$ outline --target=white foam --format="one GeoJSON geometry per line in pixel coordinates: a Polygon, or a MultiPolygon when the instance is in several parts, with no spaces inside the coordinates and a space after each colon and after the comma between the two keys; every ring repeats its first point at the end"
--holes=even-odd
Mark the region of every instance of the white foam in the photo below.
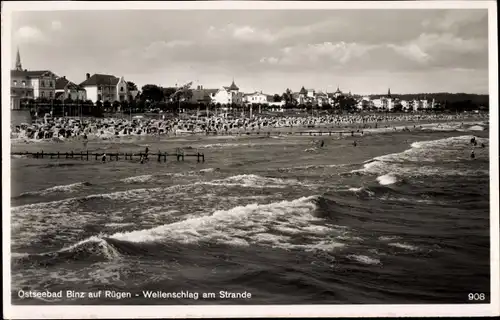
{"type": "Polygon", "coordinates": [[[380,185],[388,185],[396,183],[398,181],[396,176],[392,174],[388,174],[381,176],[377,177],[377,181],[378,181],[380,185]]]}
{"type": "Polygon", "coordinates": [[[322,220],[311,215],[316,208],[314,200],[317,196],[310,196],[288,201],[282,201],[265,204],[259,204],[255,203],[244,206],[239,206],[226,210],[220,210],[208,215],[193,217],[177,222],[150,229],[114,234],[110,238],[133,242],[153,242],[174,241],[184,243],[194,243],[200,241],[210,241],[229,245],[244,246],[255,244],[274,247],[289,250],[296,249],[309,251],[314,250],[321,250],[330,251],[345,245],[332,237],[326,239],[317,235],[326,233],[330,234],[335,233],[335,228],[324,226],[311,226],[311,222],[322,220]],[[304,238],[300,244],[296,244],[291,240],[293,236],[300,233],[304,238]]]}
{"type": "Polygon", "coordinates": [[[22,195],[40,195],[42,196],[54,193],[71,193],[75,192],[84,187],[88,185],[88,182],[76,182],[78,183],[74,183],[65,185],[60,185],[52,187],[39,191],[26,192],[21,194],[22,195]]]}
{"type": "Polygon", "coordinates": [[[468,130],[473,131],[483,131],[485,128],[481,126],[477,125],[475,126],[469,127],[468,130]]]}
{"type": "Polygon", "coordinates": [[[127,183],[141,183],[150,181],[154,177],[150,174],[146,174],[148,175],[142,175],[125,178],[120,180],[121,181],[127,183]]]}
{"type": "MultiPolygon", "coordinates": [[[[435,162],[452,162],[469,158],[470,139],[475,136],[469,135],[464,136],[459,136],[436,140],[412,142],[411,149],[398,153],[394,153],[376,157],[364,163],[363,168],[351,171],[351,173],[369,173],[384,176],[391,174],[395,176],[411,176],[444,175],[471,175],[482,174],[482,172],[475,172],[478,170],[461,170],[450,168],[439,168],[433,165],[435,162]]],[[[487,143],[488,139],[475,137],[478,143],[487,143]]],[[[487,152],[481,152],[477,151],[476,157],[487,156],[487,152]]]]}
{"type": "Polygon", "coordinates": [[[132,223],[109,223],[105,224],[106,227],[117,228],[121,227],[130,226],[134,224],[132,223]]]}
{"type": "Polygon", "coordinates": [[[295,185],[303,185],[302,183],[296,180],[290,179],[285,180],[278,178],[263,177],[258,175],[252,174],[243,174],[241,175],[232,176],[221,180],[215,180],[205,183],[212,185],[237,186],[250,187],[255,187],[259,188],[263,187],[284,188],[288,186],[295,185]]]}
{"type": "Polygon", "coordinates": [[[357,192],[361,191],[362,189],[363,191],[363,187],[357,187],[359,188],[352,187],[348,189],[348,191],[357,192]]]}
{"type": "Polygon", "coordinates": [[[418,247],[411,245],[403,243],[395,242],[397,243],[390,243],[387,245],[400,248],[408,250],[414,251],[418,250],[418,247]]]}
{"type": "Polygon", "coordinates": [[[381,263],[381,261],[379,259],[370,257],[363,255],[348,255],[347,257],[352,260],[354,260],[361,263],[371,265],[380,265],[381,263]]]}

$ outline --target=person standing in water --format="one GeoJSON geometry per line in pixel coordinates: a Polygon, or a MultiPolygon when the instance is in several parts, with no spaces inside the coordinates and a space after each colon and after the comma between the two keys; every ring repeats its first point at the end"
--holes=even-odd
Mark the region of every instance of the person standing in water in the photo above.
{"type": "Polygon", "coordinates": [[[472,160],[473,158],[474,160],[475,156],[474,150],[472,150],[470,156],[472,160]]]}

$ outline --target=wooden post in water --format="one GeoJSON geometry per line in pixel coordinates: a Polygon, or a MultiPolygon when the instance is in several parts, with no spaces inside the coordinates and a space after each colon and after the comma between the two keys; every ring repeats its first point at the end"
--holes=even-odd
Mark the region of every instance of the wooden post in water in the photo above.
{"type": "Polygon", "coordinates": [[[167,153],[166,151],[163,155],[164,161],[165,163],[167,160],[167,153]]]}
{"type": "Polygon", "coordinates": [[[99,159],[98,158],[98,153],[95,153],[95,160],[99,159]]]}
{"type": "Polygon", "coordinates": [[[204,154],[202,154],[202,162],[205,162],[204,154]]]}
{"type": "Polygon", "coordinates": [[[117,152],[116,155],[116,159],[118,162],[119,158],[119,152],[117,152]]]}
{"type": "Polygon", "coordinates": [[[74,153],[75,152],[71,151],[71,156],[72,160],[74,157],[74,153]]]}
{"type": "Polygon", "coordinates": [[[84,155],[82,151],[80,153],[80,159],[83,160],[84,155]]]}
{"type": "Polygon", "coordinates": [[[198,151],[197,156],[197,161],[199,164],[200,160],[200,154],[198,151]]]}
{"type": "Polygon", "coordinates": [[[36,156],[34,157],[38,158],[39,156],[39,152],[36,152],[36,156]]]}
{"type": "Polygon", "coordinates": [[[88,162],[89,158],[89,152],[87,149],[86,155],[86,159],[88,162]]]}
{"type": "Polygon", "coordinates": [[[158,151],[158,162],[161,162],[161,153],[162,152],[158,151]]]}
{"type": "Polygon", "coordinates": [[[60,157],[60,152],[58,150],[57,155],[58,160],[60,157]]]}
{"type": "Polygon", "coordinates": [[[44,154],[42,149],[41,153],[41,157],[43,160],[43,154],[44,154]]]}

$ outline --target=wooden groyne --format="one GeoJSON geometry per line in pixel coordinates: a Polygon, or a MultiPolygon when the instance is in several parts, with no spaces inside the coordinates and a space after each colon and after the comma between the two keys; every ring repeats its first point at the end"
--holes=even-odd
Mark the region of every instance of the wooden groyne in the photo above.
{"type": "MultiPolygon", "coordinates": [[[[140,160],[146,157],[146,153],[122,153],[118,152],[112,153],[98,153],[86,151],[74,152],[75,151],[67,152],[50,152],[48,153],[43,151],[37,152],[12,152],[11,155],[31,157],[38,159],[73,159],[90,161],[88,160],[102,160],[103,156],[106,155],[106,161],[133,160],[135,159],[140,160]]],[[[162,152],[156,153],[148,153],[147,157],[151,160],[156,158],[158,162],[166,162],[168,157],[175,157],[179,161],[184,161],[186,157],[193,157],[197,158],[197,162],[205,162],[205,157],[204,153],[192,153],[192,154],[181,152],[172,153],[162,152]]]]}

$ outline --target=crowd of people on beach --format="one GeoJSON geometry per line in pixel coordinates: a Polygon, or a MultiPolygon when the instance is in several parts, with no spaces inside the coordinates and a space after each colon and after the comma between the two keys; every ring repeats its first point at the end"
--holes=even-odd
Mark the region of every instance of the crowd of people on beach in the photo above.
{"type": "Polygon", "coordinates": [[[171,119],[154,119],[140,118],[128,119],[106,118],[55,118],[29,124],[25,123],[11,128],[11,138],[40,140],[45,139],[56,139],[63,140],[73,138],[80,138],[86,140],[90,138],[108,139],[115,137],[134,135],[138,136],[149,135],[176,135],[185,133],[212,134],[231,134],[282,128],[330,128],[334,129],[351,128],[364,129],[391,128],[396,123],[413,123],[417,124],[421,122],[446,121],[484,120],[484,115],[478,114],[434,114],[382,115],[373,114],[371,115],[333,115],[300,117],[288,116],[257,116],[250,118],[230,118],[218,116],[184,119],[175,118],[171,119]]]}

